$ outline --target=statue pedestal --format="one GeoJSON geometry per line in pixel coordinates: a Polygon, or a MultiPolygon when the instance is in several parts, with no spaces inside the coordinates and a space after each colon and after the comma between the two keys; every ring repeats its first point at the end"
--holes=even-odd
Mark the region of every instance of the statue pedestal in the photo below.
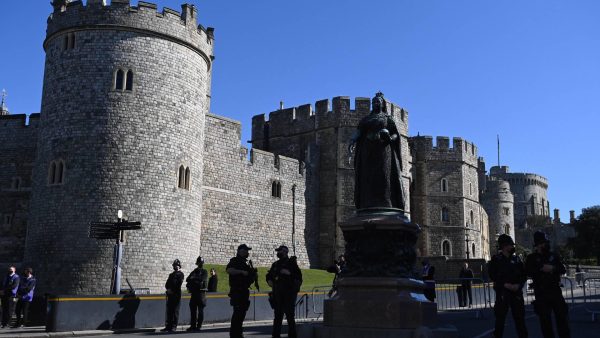
{"type": "Polygon", "coordinates": [[[346,267],[337,285],[337,294],[331,299],[325,300],[323,325],[314,327],[314,337],[322,338],[381,337],[454,337],[457,331],[450,329],[429,330],[437,321],[437,305],[429,301],[423,296],[424,282],[412,278],[416,257],[416,244],[419,226],[409,221],[402,212],[394,209],[371,209],[360,211],[357,215],[341,225],[346,243],[346,267]]]}

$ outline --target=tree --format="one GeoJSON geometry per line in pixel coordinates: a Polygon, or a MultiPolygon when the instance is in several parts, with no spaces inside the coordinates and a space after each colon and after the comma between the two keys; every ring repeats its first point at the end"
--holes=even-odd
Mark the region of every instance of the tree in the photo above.
{"type": "Polygon", "coordinates": [[[577,258],[595,258],[600,263],[600,205],[597,205],[582,209],[582,214],[575,220],[574,225],[577,236],[569,240],[569,246],[573,249],[574,253],[577,258]]]}

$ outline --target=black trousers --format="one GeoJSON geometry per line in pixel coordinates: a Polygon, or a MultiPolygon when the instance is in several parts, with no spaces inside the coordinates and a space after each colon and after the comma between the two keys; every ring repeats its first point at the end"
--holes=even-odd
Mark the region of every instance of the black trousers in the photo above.
{"type": "Polygon", "coordinates": [[[250,305],[249,296],[249,289],[241,290],[231,290],[229,295],[230,299],[230,304],[233,308],[233,312],[231,320],[230,335],[231,338],[243,338],[243,322],[250,305]]]}
{"type": "Polygon", "coordinates": [[[274,292],[273,295],[274,317],[272,335],[272,337],[280,337],[284,313],[288,324],[288,338],[297,338],[295,319],[295,308],[297,293],[293,292],[274,292]]]}
{"type": "Polygon", "coordinates": [[[181,294],[176,294],[167,296],[166,313],[166,322],[165,329],[171,329],[176,330],[178,323],[179,313],[181,298],[181,294]]]}
{"type": "Polygon", "coordinates": [[[461,297],[460,302],[459,302],[461,306],[467,306],[467,296],[469,301],[468,305],[472,305],[472,289],[471,285],[462,285],[461,288],[462,292],[461,293],[461,297]]]}
{"type": "Polygon", "coordinates": [[[496,301],[494,307],[494,311],[496,319],[495,326],[494,337],[499,338],[503,337],[504,327],[507,314],[509,309],[510,309],[514,320],[517,332],[519,338],[527,338],[528,334],[525,323],[525,311],[523,295],[520,291],[516,293],[505,290],[496,291],[496,301]]]}
{"type": "Polygon", "coordinates": [[[5,326],[9,325],[13,314],[14,314],[17,300],[18,299],[10,296],[2,296],[1,299],[1,307],[2,311],[1,326],[5,326]]]}
{"type": "Polygon", "coordinates": [[[570,338],[570,330],[568,320],[568,307],[564,299],[560,290],[557,290],[549,294],[536,294],[535,300],[534,309],[539,318],[542,332],[544,338],[553,338],[555,337],[552,324],[552,311],[554,313],[558,335],[561,338],[570,338]]]}
{"type": "Polygon", "coordinates": [[[200,329],[202,327],[204,316],[204,309],[206,305],[206,292],[203,291],[199,292],[195,292],[191,293],[191,298],[189,303],[191,318],[190,325],[191,323],[191,328],[196,328],[200,329]]]}
{"type": "Polygon", "coordinates": [[[29,309],[31,302],[22,300],[23,299],[19,299],[17,302],[16,309],[16,326],[25,325],[27,325],[27,322],[29,309]]]}

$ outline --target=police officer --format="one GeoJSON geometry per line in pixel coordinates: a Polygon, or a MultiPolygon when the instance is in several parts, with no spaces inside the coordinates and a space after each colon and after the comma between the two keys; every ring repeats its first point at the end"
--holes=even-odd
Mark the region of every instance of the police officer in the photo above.
{"type": "Polygon", "coordinates": [[[492,257],[488,267],[490,277],[494,284],[494,290],[496,294],[496,299],[494,307],[494,311],[496,319],[495,326],[494,337],[499,338],[503,336],[505,321],[509,308],[511,309],[517,332],[519,338],[525,338],[529,336],[525,325],[525,312],[522,288],[526,282],[526,273],[524,265],[520,258],[515,255],[515,245],[513,239],[507,234],[499,235],[498,242],[499,253],[492,257]]]}
{"type": "Polygon", "coordinates": [[[276,249],[278,261],[274,262],[266,276],[267,284],[272,287],[272,304],[274,311],[274,316],[272,337],[280,338],[281,329],[284,313],[288,324],[288,337],[293,338],[297,338],[295,320],[295,305],[298,292],[302,283],[302,274],[297,264],[296,257],[288,257],[289,250],[287,246],[283,245],[276,249]]]}
{"type": "Polygon", "coordinates": [[[20,281],[20,277],[16,273],[16,267],[10,266],[7,274],[3,280],[0,290],[1,302],[1,310],[2,314],[1,321],[1,327],[3,328],[7,327],[10,323],[11,318],[14,312],[17,301],[17,295],[19,287],[20,281]]]}
{"type": "Polygon", "coordinates": [[[552,325],[551,313],[554,312],[559,338],[566,338],[570,337],[570,333],[568,321],[568,308],[561,291],[560,284],[561,283],[560,276],[566,273],[566,269],[559,255],[550,251],[550,243],[546,234],[541,231],[534,232],[534,252],[527,257],[526,262],[526,268],[528,276],[532,277],[535,297],[534,308],[535,313],[539,316],[541,327],[544,338],[553,338],[554,336],[552,325]]]}
{"type": "Polygon", "coordinates": [[[191,326],[186,331],[200,331],[204,317],[204,309],[206,305],[206,297],[208,278],[208,272],[203,267],[204,262],[201,256],[199,256],[196,261],[197,268],[192,271],[188,276],[186,280],[186,287],[191,294],[191,298],[189,303],[191,318],[191,326]]]}
{"type": "Polygon", "coordinates": [[[245,244],[241,244],[238,248],[236,257],[232,258],[226,267],[226,271],[229,276],[230,294],[229,292],[230,304],[233,308],[233,312],[231,320],[230,335],[231,338],[243,338],[243,332],[242,325],[250,305],[249,296],[249,288],[256,278],[256,270],[250,267],[247,260],[251,248],[245,244]]]}
{"type": "Polygon", "coordinates": [[[184,274],[180,271],[181,267],[181,262],[176,258],[172,264],[173,272],[169,276],[165,284],[167,299],[166,309],[167,315],[165,328],[160,331],[165,332],[175,332],[178,324],[179,309],[181,298],[181,287],[184,280],[184,274]]]}

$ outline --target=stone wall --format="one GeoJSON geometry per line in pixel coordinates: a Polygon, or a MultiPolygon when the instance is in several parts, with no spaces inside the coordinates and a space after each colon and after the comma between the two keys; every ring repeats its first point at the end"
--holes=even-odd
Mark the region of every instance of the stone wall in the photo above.
{"type": "Polygon", "coordinates": [[[83,6],[81,1],[72,2],[66,8],[57,8],[48,21],[48,34],[44,44],[46,56],[38,149],[34,172],[30,222],[28,231],[25,262],[36,267],[40,292],[67,293],[105,293],[109,290],[113,251],[113,241],[88,239],[89,221],[116,221],[117,209],[122,209],[128,219],[142,222],[142,230],[129,232],[124,246],[123,275],[137,287],[147,287],[154,292],[164,292],[164,281],[174,259],[179,257],[186,272],[192,269],[200,248],[204,130],[204,117],[209,108],[212,38],[196,26],[195,10],[186,4],[181,14],[167,9],[158,14],[155,5],[142,4],[131,8],[128,1],[117,0],[103,7],[99,1],[83,6]],[[53,184],[48,179],[49,164],[57,159],[66,163],[63,183],[53,184]],[[131,87],[116,88],[118,70],[133,72],[131,87]],[[181,165],[191,170],[188,188],[178,188],[178,170],[181,165]]]}
{"type": "Polygon", "coordinates": [[[448,257],[457,258],[465,258],[467,250],[466,240],[469,235],[469,246],[468,250],[472,258],[486,257],[487,250],[483,249],[487,236],[482,236],[483,231],[487,232],[488,219],[479,202],[479,184],[477,166],[477,149],[475,145],[459,138],[454,138],[451,148],[448,137],[437,137],[435,148],[433,144],[433,138],[429,136],[419,136],[410,138],[414,184],[411,191],[413,220],[424,228],[418,244],[420,254],[424,256],[438,256],[443,255],[443,244],[446,240],[450,247],[450,253],[446,252],[448,257]]]}
{"type": "Polygon", "coordinates": [[[252,149],[248,160],[248,150],[240,144],[241,126],[238,122],[219,116],[208,114],[207,118],[204,159],[203,218],[200,251],[206,262],[216,264],[226,264],[234,256],[238,245],[244,243],[252,247],[251,257],[256,265],[268,266],[276,259],[274,249],[282,244],[287,245],[293,255],[292,235],[295,239],[296,255],[301,266],[305,268],[317,263],[314,248],[309,248],[316,243],[309,239],[310,231],[304,232],[307,221],[306,177],[302,163],[295,159],[276,155],[257,149],[252,149]],[[281,186],[281,198],[272,196],[272,182],[279,182],[281,186]],[[294,195],[292,189],[295,185],[295,235],[293,231],[294,195]]]}
{"type": "Polygon", "coordinates": [[[29,124],[26,124],[26,115],[0,115],[0,262],[19,263],[23,260],[32,182],[32,173],[36,152],[38,133],[39,114],[32,114],[29,118],[29,124]]]}

